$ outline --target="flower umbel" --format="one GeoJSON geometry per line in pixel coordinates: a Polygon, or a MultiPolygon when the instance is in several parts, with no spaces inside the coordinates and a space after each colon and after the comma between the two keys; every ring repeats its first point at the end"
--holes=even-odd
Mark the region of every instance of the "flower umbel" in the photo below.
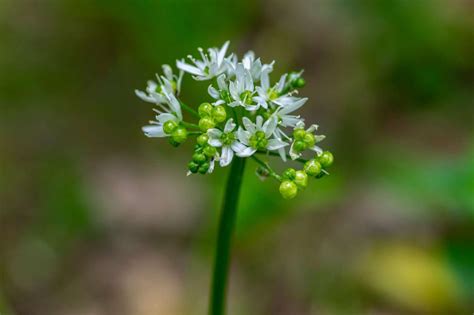
{"type": "Polygon", "coordinates": [[[188,174],[203,174],[212,173],[216,164],[222,167],[228,166],[236,156],[242,158],[250,157],[259,164],[257,172],[261,179],[272,178],[279,182],[279,190],[282,196],[287,199],[293,198],[308,185],[308,178],[320,178],[328,174],[327,169],[333,162],[333,155],[328,151],[324,151],[316,144],[325,138],[315,133],[319,126],[312,124],[306,129],[304,119],[296,112],[308,102],[307,98],[298,96],[298,89],[306,85],[301,71],[284,74],[272,85],[270,77],[275,63],[264,64],[253,52],[247,52],[241,60],[234,54],[227,54],[229,41],[220,48],[199,49],[200,60],[188,55],[189,63],[183,59],[177,60],[176,65],[179,71],[176,75],[168,64],[163,66],[163,75],[156,75],[156,81],[148,81],[145,91],[136,90],[136,95],[144,101],[155,104],[154,110],[157,114],[154,121],[142,128],[147,137],[167,137],[173,146],[178,146],[191,137],[197,137],[191,160],[188,165],[188,174]],[[197,81],[212,80],[207,90],[210,97],[197,107],[186,106],[180,96],[183,73],[189,74],[197,81]],[[299,170],[288,168],[280,174],[274,171],[266,160],[271,157],[280,157],[285,163],[288,159],[303,164],[299,170]],[[187,111],[190,115],[183,115],[182,109],[187,111]]]}

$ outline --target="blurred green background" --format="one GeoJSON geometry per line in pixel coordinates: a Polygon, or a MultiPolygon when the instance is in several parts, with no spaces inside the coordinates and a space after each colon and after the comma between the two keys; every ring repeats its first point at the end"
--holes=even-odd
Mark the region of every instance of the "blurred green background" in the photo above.
{"type": "MultiPolygon", "coordinates": [[[[151,107],[133,94],[160,70],[160,65],[196,52],[197,47],[219,46],[229,38],[232,49],[241,54],[251,48],[267,62],[277,60],[274,79],[282,72],[304,69],[307,85],[300,93],[310,98],[302,114],[318,124],[327,137],[322,146],[336,154],[331,176],[312,182],[308,190],[289,203],[280,199],[275,181],[261,183],[254,174],[256,165],[248,162],[234,248],[229,307],[229,315],[268,314],[329,314],[471,314],[474,310],[474,25],[472,0],[293,0],[187,1],[167,0],[1,0],[0,5],[0,311],[1,315],[174,315],[205,314],[219,203],[227,169],[220,169],[211,176],[185,176],[192,143],[175,150],[162,140],[144,138],[140,128],[153,117],[151,107]]],[[[183,101],[196,105],[207,99],[205,86],[188,79],[183,83],[183,101]]]]}

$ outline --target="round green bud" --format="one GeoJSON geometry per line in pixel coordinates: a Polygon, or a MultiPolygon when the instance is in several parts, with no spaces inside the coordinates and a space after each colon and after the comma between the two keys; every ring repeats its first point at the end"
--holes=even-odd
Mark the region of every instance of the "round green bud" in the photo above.
{"type": "Polygon", "coordinates": [[[199,167],[198,172],[201,174],[206,174],[208,172],[210,165],[210,164],[206,162],[207,163],[204,163],[200,166],[199,167]]]}
{"type": "Polygon", "coordinates": [[[200,117],[206,117],[211,116],[212,111],[213,107],[210,103],[202,103],[198,108],[198,112],[200,117]]]}
{"type": "Polygon", "coordinates": [[[203,162],[207,161],[207,157],[204,154],[200,153],[194,153],[192,157],[192,159],[195,163],[200,164],[205,163],[203,162]]]}
{"type": "Polygon", "coordinates": [[[294,182],[299,188],[306,188],[308,183],[308,176],[304,171],[300,170],[299,170],[297,171],[296,172],[294,182]]]}
{"type": "Polygon", "coordinates": [[[296,88],[301,88],[305,86],[306,82],[302,77],[298,77],[297,79],[293,81],[293,86],[296,88]]]}
{"type": "Polygon", "coordinates": [[[172,120],[167,120],[163,125],[163,131],[167,134],[172,134],[174,130],[175,131],[178,126],[177,122],[172,120]]]}
{"type": "Polygon", "coordinates": [[[227,117],[227,114],[225,109],[224,106],[218,105],[220,106],[215,106],[212,110],[212,116],[216,122],[220,123],[225,121],[227,117]]]}
{"type": "Polygon", "coordinates": [[[295,179],[296,174],[296,170],[292,168],[289,168],[285,170],[282,175],[285,179],[291,180],[295,179]]]}
{"type": "Polygon", "coordinates": [[[187,132],[186,128],[182,127],[178,127],[173,131],[172,136],[171,134],[173,140],[178,143],[183,143],[187,138],[187,132]]]}
{"type": "Polygon", "coordinates": [[[328,167],[332,165],[334,159],[332,153],[328,151],[324,151],[321,156],[320,155],[318,159],[319,161],[323,167],[328,167]]]}
{"type": "Polygon", "coordinates": [[[320,163],[314,159],[307,161],[304,165],[304,170],[307,174],[311,176],[315,176],[319,174],[320,173],[322,168],[320,163]]]}
{"type": "Polygon", "coordinates": [[[188,163],[188,168],[191,173],[197,173],[199,168],[199,165],[193,161],[192,161],[188,163]]]}
{"type": "Polygon", "coordinates": [[[197,143],[201,146],[203,146],[207,144],[209,138],[207,134],[202,134],[197,137],[197,143]]]}
{"type": "Polygon", "coordinates": [[[215,155],[217,152],[216,148],[209,145],[205,147],[204,146],[203,152],[207,157],[211,157],[215,156],[215,155]]]}
{"type": "Polygon", "coordinates": [[[285,180],[280,184],[279,191],[283,198],[286,199],[290,199],[294,198],[297,194],[298,189],[296,184],[294,182],[287,180],[285,180]]]}
{"type": "Polygon", "coordinates": [[[315,137],[312,133],[306,132],[306,133],[303,140],[305,143],[307,147],[312,147],[314,146],[316,142],[315,137]]]}
{"type": "Polygon", "coordinates": [[[295,129],[293,132],[293,137],[297,140],[304,140],[305,134],[306,136],[306,131],[303,129],[295,129]]]}
{"type": "Polygon", "coordinates": [[[169,137],[171,138],[168,138],[168,142],[174,147],[178,147],[180,144],[181,143],[176,141],[176,139],[175,141],[173,137],[169,137]]]}
{"type": "Polygon", "coordinates": [[[210,117],[204,117],[199,120],[199,126],[201,130],[201,131],[206,132],[207,130],[215,127],[215,123],[213,119],[210,117]]]}
{"type": "Polygon", "coordinates": [[[305,142],[300,140],[299,140],[295,141],[295,142],[293,147],[296,152],[300,152],[305,150],[307,147],[305,142]]]}

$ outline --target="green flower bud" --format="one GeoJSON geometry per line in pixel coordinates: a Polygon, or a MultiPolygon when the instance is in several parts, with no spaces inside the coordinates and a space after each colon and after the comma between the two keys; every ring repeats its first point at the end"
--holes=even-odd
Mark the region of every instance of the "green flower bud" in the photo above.
{"type": "Polygon", "coordinates": [[[200,153],[195,153],[194,155],[193,153],[192,159],[195,163],[200,164],[205,163],[203,162],[207,161],[207,157],[204,154],[200,153]]]}
{"type": "Polygon", "coordinates": [[[211,116],[212,111],[213,107],[210,103],[202,103],[198,108],[198,112],[200,117],[206,117],[211,116]]]}
{"type": "Polygon", "coordinates": [[[298,189],[295,183],[291,181],[287,180],[285,180],[280,184],[279,191],[283,198],[286,199],[290,199],[294,198],[297,194],[298,189]]]}
{"type": "Polygon", "coordinates": [[[293,147],[296,152],[300,152],[305,150],[307,147],[305,142],[300,140],[299,140],[295,141],[295,142],[293,147]]]}
{"type": "Polygon", "coordinates": [[[208,172],[210,165],[210,164],[206,162],[207,163],[204,163],[199,167],[198,172],[201,174],[206,174],[208,172]]]}
{"type": "Polygon", "coordinates": [[[306,82],[302,77],[298,77],[297,79],[293,81],[293,86],[296,88],[301,88],[305,86],[306,82]]]}
{"type": "Polygon", "coordinates": [[[173,141],[174,141],[180,144],[181,143],[183,143],[187,138],[187,132],[186,128],[182,127],[177,127],[173,132],[171,136],[172,136],[173,141]]]}
{"type": "Polygon", "coordinates": [[[212,116],[216,122],[220,123],[225,121],[227,117],[227,114],[225,109],[224,106],[218,105],[220,106],[217,106],[213,107],[212,112],[212,116]]]}
{"type": "Polygon", "coordinates": [[[172,120],[167,120],[163,125],[163,131],[167,134],[172,134],[174,130],[175,131],[178,126],[177,122],[172,120]]]}
{"type": "Polygon", "coordinates": [[[293,131],[293,136],[295,140],[304,140],[305,134],[306,136],[306,131],[303,129],[297,129],[293,131]]]}
{"type": "Polygon", "coordinates": [[[308,176],[304,171],[300,170],[296,171],[294,182],[298,187],[303,189],[307,187],[308,181],[308,176]]]}
{"type": "Polygon", "coordinates": [[[199,120],[199,126],[201,130],[201,131],[206,132],[207,130],[215,127],[215,123],[213,119],[210,117],[204,117],[199,120]]]}
{"type": "Polygon", "coordinates": [[[296,170],[292,168],[289,168],[285,170],[282,175],[284,179],[293,180],[295,179],[296,174],[296,170]]]}
{"type": "Polygon", "coordinates": [[[201,146],[203,146],[207,144],[209,138],[207,134],[202,134],[197,137],[197,143],[201,146]]]}
{"type": "Polygon", "coordinates": [[[196,163],[192,161],[188,163],[188,168],[191,173],[197,173],[199,168],[199,165],[196,163]]]}
{"type": "Polygon", "coordinates": [[[173,147],[178,147],[180,144],[180,142],[177,142],[177,141],[172,138],[174,137],[170,137],[169,136],[168,141],[173,147]]]}
{"type": "Polygon", "coordinates": [[[324,151],[321,156],[318,157],[319,161],[323,167],[328,167],[332,165],[333,161],[333,154],[328,151],[324,151]]]}
{"type": "Polygon", "coordinates": [[[307,147],[312,147],[314,146],[316,142],[315,137],[312,133],[306,132],[306,133],[303,140],[305,143],[307,147]]]}
{"type": "Polygon", "coordinates": [[[217,152],[216,148],[209,145],[205,147],[204,146],[203,152],[207,157],[211,157],[215,156],[215,155],[217,152]]]}
{"type": "Polygon", "coordinates": [[[322,168],[320,163],[314,159],[307,161],[304,166],[304,170],[307,174],[311,176],[315,176],[319,174],[321,172],[321,168],[322,168]]]}

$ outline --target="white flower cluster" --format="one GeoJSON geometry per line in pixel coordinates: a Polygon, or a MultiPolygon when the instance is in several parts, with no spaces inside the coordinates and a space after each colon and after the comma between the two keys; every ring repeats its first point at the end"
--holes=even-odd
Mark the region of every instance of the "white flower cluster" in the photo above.
{"type": "MultiPolygon", "coordinates": [[[[259,153],[280,156],[284,162],[288,157],[294,160],[302,160],[301,155],[306,149],[316,152],[315,158],[327,162],[326,166],[332,163],[332,155],[315,145],[325,137],[314,133],[319,126],[312,124],[306,130],[304,119],[294,113],[306,103],[308,99],[297,96],[297,89],[304,86],[305,82],[300,71],[282,75],[275,84],[271,84],[270,75],[273,70],[274,62],[265,64],[251,52],[246,53],[240,61],[235,54],[227,54],[229,41],[220,48],[211,48],[205,51],[199,47],[200,59],[188,55],[188,60],[182,59],[175,62],[180,74],[175,75],[169,65],[163,65],[164,76],[157,76],[157,81],[149,81],[145,92],[136,90],[136,95],[146,102],[155,104],[156,119],[142,129],[147,137],[169,137],[170,143],[176,146],[183,142],[191,135],[198,136],[192,162],[188,165],[189,173],[211,173],[216,162],[222,167],[229,165],[234,157],[249,157],[259,153]],[[208,87],[210,102],[201,103],[197,111],[183,103],[179,98],[183,73],[190,73],[193,79],[199,81],[213,81],[208,87]],[[199,119],[197,124],[184,121],[182,109],[199,119]]],[[[281,181],[293,175],[282,176],[275,174],[268,164],[262,163],[263,170],[259,173],[271,175],[281,181]]],[[[319,170],[317,175],[324,171],[324,165],[319,165],[319,170]]]]}

